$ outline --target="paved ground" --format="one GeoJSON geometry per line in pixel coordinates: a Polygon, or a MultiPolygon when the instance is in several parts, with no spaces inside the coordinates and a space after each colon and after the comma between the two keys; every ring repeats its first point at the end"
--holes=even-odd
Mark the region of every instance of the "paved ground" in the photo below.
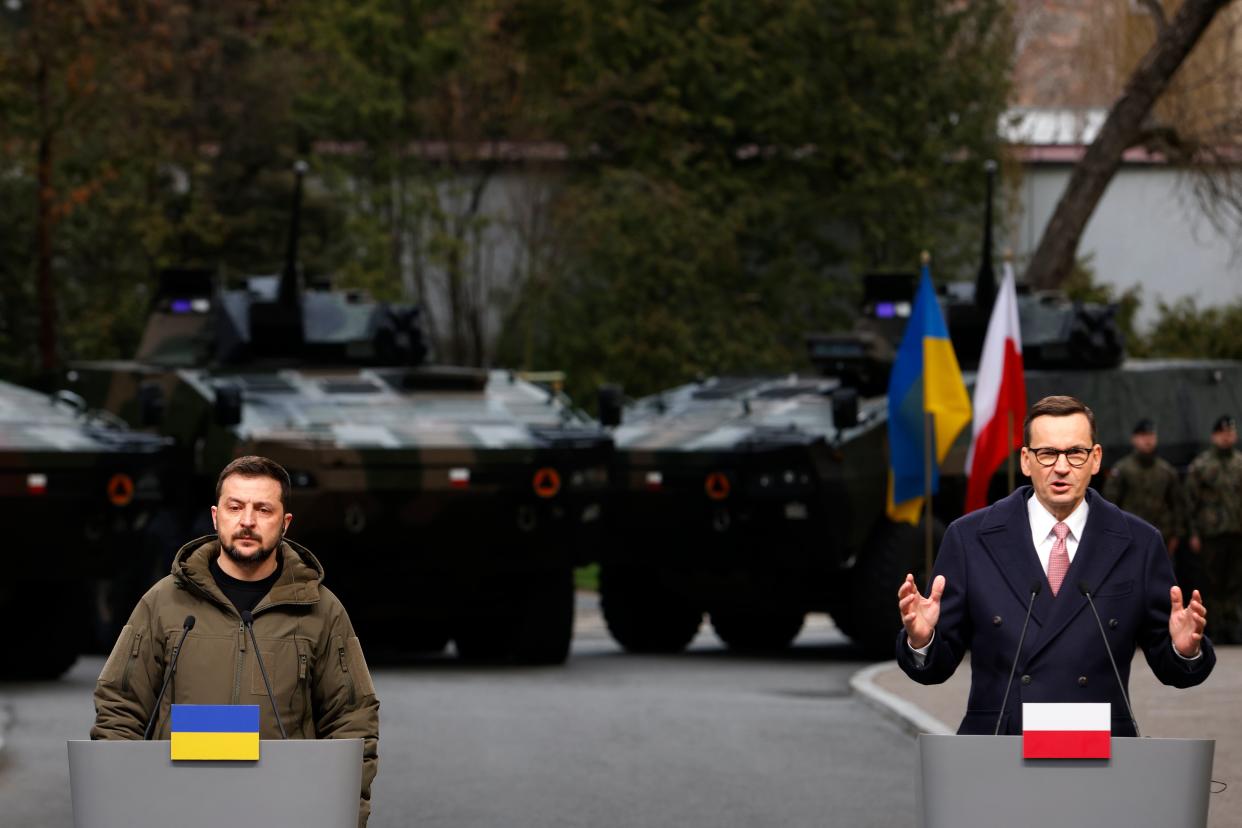
{"type": "MultiPolygon", "coordinates": [[[[912,737],[918,732],[952,732],[964,711],[970,664],[944,685],[928,688],[909,681],[894,664],[861,662],[824,616],[813,616],[793,651],[781,658],[749,659],[727,655],[706,627],[685,656],[640,658],[622,654],[606,634],[594,596],[581,594],[573,655],[566,668],[516,669],[469,667],[447,657],[376,670],[384,732],[374,828],[414,824],[456,826],[640,826],[678,823],[684,826],[802,825],[901,826],[914,825],[913,788],[892,783],[916,775],[912,737]]],[[[83,736],[91,721],[90,689],[103,659],[86,658],[62,682],[0,686],[0,741],[8,734],[8,752],[0,752],[0,825],[69,826],[64,740],[83,736]]],[[[1242,828],[1242,647],[1223,647],[1213,677],[1202,687],[1179,691],[1157,684],[1140,656],[1132,668],[1134,708],[1145,736],[1216,739],[1215,778],[1230,786],[1211,797],[1211,828],[1242,828]]]]}
{"type": "MultiPolygon", "coordinates": [[[[1157,683],[1141,654],[1136,656],[1131,673],[1131,702],[1143,736],[1216,739],[1216,746],[1213,778],[1229,786],[1210,798],[1209,828],[1242,828],[1242,705],[1238,691],[1242,686],[1242,647],[1217,647],[1218,662],[1211,677],[1201,686],[1180,691],[1157,683]]],[[[954,732],[964,712],[970,676],[968,660],[946,684],[927,688],[912,681],[892,662],[871,667],[853,684],[912,732],[954,732]]],[[[1214,783],[1214,792],[1223,786],[1214,783]]]]}
{"type": "MultiPolygon", "coordinates": [[[[778,657],[750,658],[728,654],[706,627],[686,655],[638,658],[618,651],[585,598],[571,659],[564,667],[531,669],[470,666],[447,657],[378,668],[374,673],[381,700],[381,768],[374,792],[377,807],[371,828],[449,826],[453,828],[579,826],[622,828],[675,825],[685,828],[846,825],[852,828],[892,828],[914,824],[914,787],[893,782],[914,778],[915,760],[911,738],[899,724],[860,701],[850,690],[849,679],[866,665],[823,616],[815,618],[791,651],[778,657]]],[[[6,758],[0,764],[0,826],[70,826],[64,741],[85,735],[92,717],[90,691],[103,659],[83,658],[61,682],[0,685],[14,713],[6,758]]]]}

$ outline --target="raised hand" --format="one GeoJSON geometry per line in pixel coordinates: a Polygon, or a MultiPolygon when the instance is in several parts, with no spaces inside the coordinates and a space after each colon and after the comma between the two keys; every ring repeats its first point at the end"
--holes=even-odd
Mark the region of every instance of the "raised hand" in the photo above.
{"type": "Polygon", "coordinates": [[[1171,610],[1169,624],[1169,632],[1174,647],[1183,657],[1191,658],[1199,654],[1206,622],[1206,610],[1198,590],[1193,591],[1189,605],[1183,607],[1183,599],[1180,587],[1174,586],[1170,589],[1171,610]]]}
{"type": "Polygon", "coordinates": [[[938,575],[933,581],[929,595],[925,598],[919,592],[912,573],[908,575],[899,589],[898,598],[899,609],[911,648],[920,649],[930,642],[940,615],[940,605],[946,582],[944,575],[938,575]]]}

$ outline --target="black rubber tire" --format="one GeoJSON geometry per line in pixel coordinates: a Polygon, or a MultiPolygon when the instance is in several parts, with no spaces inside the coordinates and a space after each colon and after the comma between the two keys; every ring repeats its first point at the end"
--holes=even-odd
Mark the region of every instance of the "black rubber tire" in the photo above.
{"type": "Polygon", "coordinates": [[[461,623],[454,635],[457,653],[464,660],[479,662],[499,662],[529,665],[550,665],[563,663],[568,656],[572,639],[574,615],[574,589],[572,568],[566,567],[534,573],[517,581],[517,589],[503,599],[503,612],[499,615],[477,616],[461,623]]]}
{"type": "MultiPolygon", "coordinates": [[[[846,611],[834,619],[839,629],[864,651],[869,658],[893,658],[897,634],[902,625],[897,605],[897,592],[907,573],[913,573],[921,589],[925,582],[924,527],[885,520],[878,523],[864,549],[860,550],[857,562],[851,573],[847,600],[842,602],[846,611]]],[[[938,523],[933,525],[933,549],[937,548],[943,531],[938,523]]]]}
{"type": "Polygon", "coordinates": [[[637,653],[674,653],[683,651],[696,635],[702,623],[703,611],[662,585],[658,572],[635,567],[603,564],[600,575],[601,609],[610,634],[626,651],[637,653]]]}
{"type": "Polygon", "coordinates": [[[39,599],[49,593],[50,584],[38,584],[28,587],[19,585],[17,594],[12,602],[0,609],[0,621],[7,629],[27,631],[13,637],[7,646],[6,657],[0,665],[0,680],[55,680],[71,668],[91,636],[89,615],[80,608],[88,605],[85,590],[75,586],[55,585],[61,592],[72,597],[65,601],[65,608],[58,612],[46,612],[39,599]]]}
{"type": "Polygon", "coordinates": [[[514,663],[529,665],[552,665],[564,663],[568,657],[573,636],[575,592],[572,566],[535,574],[531,579],[529,587],[519,599],[509,656],[514,663]]]}
{"type": "Polygon", "coordinates": [[[710,620],[715,633],[730,649],[742,652],[764,653],[777,652],[788,647],[797,636],[804,624],[805,614],[797,611],[774,612],[770,611],[718,610],[711,611],[710,620]]]}
{"type": "Polygon", "coordinates": [[[473,619],[462,624],[453,636],[453,640],[458,657],[465,661],[478,663],[505,662],[508,651],[503,623],[498,620],[493,622],[489,619],[473,619]]]}

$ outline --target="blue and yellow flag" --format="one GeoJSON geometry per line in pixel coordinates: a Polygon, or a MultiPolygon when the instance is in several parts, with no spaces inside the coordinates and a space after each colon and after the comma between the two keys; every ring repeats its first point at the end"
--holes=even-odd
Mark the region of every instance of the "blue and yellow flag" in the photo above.
{"type": "Polygon", "coordinates": [[[902,339],[890,378],[888,397],[888,427],[890,458],[888,493],[888,514],[891,519],[915,524],[919,522],[925,493],[924,466],[925,462],[924,415],[933,414],[932,445],[932,493],[938,492],[939,468],[957,436],[971,422],[971,404],[932,284],[929,267],[925,262],[911,317],[902,339]]]}
{"type": "Polygon", "coordinates": [[[171,760],[259,760],[259,705],[199,705],[173,704],[171,716],[171,760]]]}

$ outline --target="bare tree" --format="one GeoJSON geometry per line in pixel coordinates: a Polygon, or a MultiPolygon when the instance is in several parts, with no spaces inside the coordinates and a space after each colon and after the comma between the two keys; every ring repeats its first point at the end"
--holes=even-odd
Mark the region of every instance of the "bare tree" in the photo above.
{"type": "Polygon", "coordinates": [[[1085,226],[1121,163],[1126,150],[1148,138],[1147,120],[1156,103],[1219,12],[1233,0],[1185,0],[1171,20],[1166,19],[1163,6],[1156,0],[1144,0],[1143,6],[1153,17],[1157,33],[1154,43],[1135,68],[1097,135],[1077,165],[1028,265],[1025,280],[1034,288],[1050,288],[1059,285],[1070,272],[1085,226]]]}

